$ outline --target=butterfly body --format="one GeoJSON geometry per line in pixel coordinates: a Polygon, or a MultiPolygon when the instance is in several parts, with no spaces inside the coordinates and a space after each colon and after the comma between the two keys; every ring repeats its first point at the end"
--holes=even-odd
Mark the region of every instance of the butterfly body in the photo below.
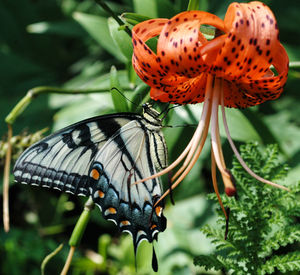
{"type": "Polygon", "coordinates": [[[88,119],[69,126],[47,137],[25,150],[16,163],[14,169],[15,180],[21,183],[52,188],[78,195],[91,196],[96,205],[101,209],[104,218],[112,221],[123,231],[129,232],[133,236],[135,251],[141,240],[145,239],[151,242],[157,238],[157,234],[166,228],[166,220],[162,213],[163,205],[154,203],[160,198],[162,192],[160,183],[158,178],[137,184],[133,184],[138,180],[146,178],[167,166],[167,150],[165,141],[161,131],[162,125],[155,110],[146,105],[143,116],[138,114],[130,113],[123,113],[101,116],[88,119]]]}

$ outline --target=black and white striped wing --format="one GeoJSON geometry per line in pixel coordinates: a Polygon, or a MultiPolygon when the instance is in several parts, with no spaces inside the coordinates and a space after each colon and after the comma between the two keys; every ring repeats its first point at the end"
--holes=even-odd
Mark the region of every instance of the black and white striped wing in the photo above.
{"type": "Polygon", "coordinates": [[[156,163],[155,158],[166,158],[166,149],[163,137],[161,133],[156,131],[147,130],[147,123],[143,120],[135,120],[123,126],[117,134],[110,138],[97,154],[94,162],[91,167],[90,174],[92,180],[90,185],[92,197],[94,201],[100,208],[105,218],[113,221],[119,226],[122,231],[126,231],[132,233],[135,249],[136,249],[141,240],[145,239],[151,242],[156,238],[158,233],[164,230],[166,226],[166,220],[162,213],[163,204],[159,203],[154,209],[154,204],[161,196],[161,186],[158,178],[153,179],[139,184],[134,184],[134,182],[154,174],[166,165],[165,159],[160,159],[159,163],[163,164],[163,167],[156,167],[156,163]],[[165,151],[163,155],[161,151],[165,151]]]}
{"type": "Polygon", "coordinates": [[[161,169],[166,166],[167,151],[164,139],[160,131],[161,127],[154,117],[151,121],[139,115],[127,113],[96,117],[75,124],[61,130],[45,138],[24,151],[17,161],[14,168],[14,174],[16,182],[52,188],[78,195],[92,196],[95,203],[101,208],[104,218],[114,221],[121,230],[131,233],[133,237],[135,250],[142,239],[147,239],[150,243],[156,238],[158,233],[164,230],[166,226],[166,220],[162,213],[163,206],[161,202],[154,208],[155,203],[161,196],[161,186],[158,178],[134,185],[135,181],[151,176],[161,169]]]}
{"type": "Polygon", "coordinates": [[[117,117],[113,115],[109,116],[101,116],[85,120],[65,128],[43,139],[24,151],[15,164],[14,171],[15,181],[22,183],[52,188],[78,195],[89,195],[88,185],[89,179],[88,172],[93,161],[100,148],[106,143],[108,139],[116,133],[121,127],[136,117],[117,117]]]}

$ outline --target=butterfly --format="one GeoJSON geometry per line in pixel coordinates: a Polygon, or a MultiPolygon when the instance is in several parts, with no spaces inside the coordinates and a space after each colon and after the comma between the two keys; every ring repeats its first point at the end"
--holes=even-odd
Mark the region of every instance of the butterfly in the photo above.
{"type": "Polygon", "coordinates": [[[129,232],[133,238],[135,254],[139,244],[143,240],[153,241],[157,239],[158,233],[164,231],[166,227],[166,219],[163,215],[163,202],[156,203],[161,196],[162,192],[160,181],[156,178],[139,184],[133,184],[138,180],[148,177],[167,166],[167,146],[161,130],[162,126],[159,113],[148,104],[143,104],[143,115],[132,113],[119,113],[94,117],[71,125],[39,141],[24,151],[18,159],[14,167],[15,181],[20,183],[52,188],[78,195],[91,196],[94,202],[100,209],[104,218],[112,221],[123,231],[129,232]]]}

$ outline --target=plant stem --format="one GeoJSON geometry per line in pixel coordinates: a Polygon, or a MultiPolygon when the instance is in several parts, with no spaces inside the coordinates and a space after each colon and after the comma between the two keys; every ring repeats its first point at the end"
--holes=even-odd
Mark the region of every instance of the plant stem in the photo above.
{"type": "Polygon", "coordinates": [[[55,250],[45,257],[41,265],[41,274],[44,275],[45,273],[45,268],[48,262],[56,255],[62,250],[63,246],[63,244],[60,244],[55,250]]]}
{"type": "Polygon", "coordinates": [[[68,271],[73,257],[76,247],[72,246],[71,245],[69,252],[66,262],[62,271],[60,275],[66,275],[68,271]]]}
{"type": "Polygon", "coordinates": [[[31,102],[34,98],[41,94],[55,93],[60,94],[80,94],[97,93],[106,92],[109,90],[105,89],[73,89],[67,89],[55,87],[40,86],[29,90],[27,93],[18,103],[8,115],[5,119],[5,121],[9,124],[13,124],[14,122],[17,118],[26,108],[31,102]]]}
{"type": "Polygon", "coordinates": [[[74,253],[76,248],[80,243],[82,237],[89,220],[91,213],[91,211],[94,207],[94,203],[91,197],[90,197],[85,204],[84,209],[79,218],[76,224],[69,241],[70,248],[67,260],[66,261],[63,269],[61,273],[61,275],[66,275],[69,269],[74,253]]]}
{"type": "Polygon", "coordinates": [[[85,204],[84,209],[78,221],[77,222],[70,239],[69,241],[69,245],[72,246],[78,246],[80,242],[86,227],[90,217],[91,211],[94,207],[94,202],[93,202],[91,197],[90,197],[85,204]]]}
{"type": "Polygon", "coordinates": [[[125,24],[116,14],[113,10],[110,9],[110,8],[104,1],[100,0],[95,0],[95,2],[99,5],[112,16],[121,27],[124,27],[124,29],[129,36],[131,37],[132,35],[131,31],[125,24]]]}
{"type": "Polygon", "coordinates": [[[12,129],[11,124],[6,125],[8,126],[7,147],[5,162],[4,172],[3,185],[3,220],[4,228],[5,232],[8,232],[10,228],[9,221],[9,177],[10,173],[11,153],[11,147],[12,129]]]}

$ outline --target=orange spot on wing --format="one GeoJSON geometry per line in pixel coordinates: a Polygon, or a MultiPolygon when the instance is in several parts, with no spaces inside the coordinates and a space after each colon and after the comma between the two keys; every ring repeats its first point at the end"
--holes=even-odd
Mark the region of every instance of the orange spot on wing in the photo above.
{"type": "Polygon", "coordinates": [[[109,207],[108,210],[110,214],[116,214],[117,212],[117,210],[115,208],[111,207],[109,207]]]}
{"type": "Polygon", "coordinates": [[[151,230],[155,229],[157,226],[158,225],[154,224],[151,226],[151,230]]]}
{"type": "Polygon", "coordinates": [[[105,197],[105,193],[100,190],[99,189],[98,194],[100,198],[104,198],[105,197]]]}
{"type": "Polygon", "coordinates": [[[100,175],[97,169],[92,169],[90,173],[90,175],[93,179],[98,180],[100,177],[100,175]]]}
{"type": "Polygon", "coordinates": [[[130,222],[128,220],[125,220],[121,221],[121,223],[122,226],[126,226],[130,225],[130,222]]]}
{"type": "Polygon", "coordinates": [[[155,212],[158,217],[160,217],[162,213],[162,209],[164,209],[160,206],[156,206],[158,207],[155,207],[155,212]]]}

